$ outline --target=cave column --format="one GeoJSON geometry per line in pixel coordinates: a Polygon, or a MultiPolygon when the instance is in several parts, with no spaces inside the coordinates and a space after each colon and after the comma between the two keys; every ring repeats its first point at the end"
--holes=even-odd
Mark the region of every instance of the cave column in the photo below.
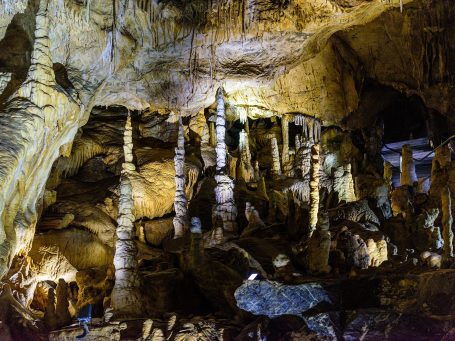
{"type": "Polygon", "coordinates": [[[443,239],[444,241],[442,259],[443,263],[445,263],[449,260],[454,256],[453,251],[453,235],[452,226],[453,220],[451,210],[451,196],[449,188],[445,187],[441,193],[442,218],[443,232],[443,239]]]}
{"type": "Polygon", "coordinates": [[[176,190],[174,204],[175,216],[173,220],[174,230],[174,238],[182,237],[187,230],[189,225],[187,211],[187,200],[185,190],[185,172],[184,168],[185,158],[185,152],[182,119],[180,114],[179,120],[179,124],[177,146],[175,149],[175,155],[174,159],[175,165],[175,171],[176,173],[175,178],[176,190]]]}
{"type": "Polygon", "coordinates": [[[400,168],[401,173],[400,180],[400,186],[412,186],[417,179],[414,162],[413,161],[413,154],[412,149],[410,145],[405,144],[402,147],[401,163],[400,168]]]}
{"type": "Polygon", "coordinates": [[[221,223],[223,231],[233,234],[237,234],[237,225],[236,221],[237,215],[237,209],[234,198],[234,184],[232,179],[227,175],[225,133],[225,119],[224,96],[224,91],[222,87],[220,87],[217,92],[217,104],[216,127],[216,172],[215,179],[217,183],[215,190],[215,195],[216,203],[212,215],[215,229],[221,223]]]}
{"type": "Polygon", "coordinates": [[[318,220],[319,202],[319,169],[320,171],[319,154],[320,148],[318,144],[316,144],[311,147],[311,153],[310,176],[310,204],[309,219],[310,237],[316,228],[318,220]]]}
{"type": "Polygon", "coordinates": [[[111,297],[111,305],[114,311],[114,316],[140,316],[143,312],[139,290],[138,264],[136,258],[137,250],[134,238],[134,204],[132,183],[129,178],[130,172],[135,172],[135,167],[133,163],[133,151],[131,118],[129,114],[125,125],[124,140],[124,153],[125,161],[122,165],[122,170],[120,184],[119,213],[118,220],[116,248],[114,257],[115,277],[115,282],[111,297]]]}

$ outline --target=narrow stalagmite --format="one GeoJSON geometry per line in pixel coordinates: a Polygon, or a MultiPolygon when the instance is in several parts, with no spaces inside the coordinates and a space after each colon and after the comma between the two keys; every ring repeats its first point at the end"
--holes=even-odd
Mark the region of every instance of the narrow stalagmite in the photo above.
{"type": "Polygon", "coordinates": [[[216,204],[214,207],[212,214],[212,219],[216,228],[217,224],[221,223],[224,231],[233,234],[237,234],[237,225],[236,221],[237,215],[237,209],[234,198],[234,184],[232,179],[227,175],[226,162],[225,126],[224,90],[221,86],[217,92],[217,105],[216,128],[216,172],[215,179],[217,183],[215,190],[215,196],[216,204]]]}
{"type": "Polygon", "coordinates": [[[309,216],[310,237],[316,227],[318,221],[319,199],[319,171],[320,167],[319,160],[319,146],[320,145],[316,144],[311,147],[311,155],[310,178],[310,208],[309,216]]]}
{"type": "Polygon", "coordinates": [[[445,187],[441,193],[442,218],[443,232],[443,239],[444,241],[442,258],[443,262],[446,262],[453,257],[453,237],[452,224],[453,220],[451,210],[451,196],[449,188],[445,187]]]}
{"type": "Polygon", "coordinates": [[[209,134],[210,138],[209,140],[210,146],[215,147],[216,145],[216,136],[215,127],[215,123],[211,121],[209,121],[209,134]]]}
{"type": "Polygon", "coordinates": [[[272,170],[271,168],[273,178],[279,178],[282,174],[281,170],[280,157],[276,136],[273,136],[270,140],[271,145],[272,163],[272,170]]]}
{"type": "Polygon", "coordinates": [[[329,218],[327,212],[320,211],[319,216],[317,227],[309,240],[305,261],[305,265],[308,272],[313,273],[326,273],[330,272],[331,268],[329,264],[329,256],[331,244],[331,235],[329,229],[329,218]]]}
{"type": "Polygon", "coordinates": [[[249,145],[249,141],[248,134],[243,129],[240,133],[239,145],[240,153],[240,162],[236,173],[238,178],[243,178],[246,182],[255,181],[255,172],[251,162],[251,155],[249,145]]]}
{"type": "Polygon", "coordinates": [[[449,150],[448,145],[444,145],[435,149],[435,152],[434,157],[432,161],[431,176],[431,182],[433,183],[435,182],[437,177],[440,175],[439,171],[444,168],[450,163],[451,159],[450,148],[449,150]]]}
{"type": "Polygon", "coordinates": [[[412,186],[417,179],[413,157],[412,149],[410,145],[406,144],[402,146],[401,167],[400,172],[401,170],[400,185],[403,186],[412,186]]]}
{"type": "Polygon", "coordinates": [[[55,312],[58,323],[59,326],[63,326],[71,324],[71,316],[68,309],[69,308],[68,293],[68,286],[64,279],[59,279],[58,284],[56,290],[56,305],[55,312]]]}
{"type": "Polygon", "coordinates": [[[217,102],[216,125],[216,170],[217,174],[226,174],[226,154],[225,133],[226,125],[225,116],[224,89],[221,86],[217,91],[217,102]]]}
{"type": "Polygon", "coordinates": [[[116,246],[114,259],[115,273],[115,282],[111,297],[111,305],[114,311],[114,316],[140,316],[142,313],[142,307],[139,289],[138,264],[136,259],[137,251],[136,245],[134,239],[134,203],[131,182],[129,178],[129,173],[135,171],[135,167],[133,163],[133,149],[131,119],[128,114],[124,135],[124,155],[125,161],[122,165],[122,170],[120,188],[119,209],[116,246]]]}
{"type": "Polygon", "coordinates": [[[383,177],[386,184],[387,185],[389,190],[391,190],[393,186],[392,187],[392,182],[393,172],[392,167],[393,167],[391,163],[387,161],[384,161],[384,166],[383,164],[384,170],[383,177]]]}
{"type": "Polygon", "coordinates": [[[177,146],[175,149],[175,155],[174,159],[175,165],[175,173],[176,171],[175,179],[176,189],[174,203],[175,216],[173,220],[174,230],[174,237],[177,238],[183,236],[189,225],[187,211],[187,200],[185,192],[185,172],[184,168],[185,158],[185,152],[182,119],[180,115],[179,122],[179,128],[177,146]]]}
{"type": "Polygon", "coordinates": [[[285,114],[283,114],[282,119],[282,147],[282,159],[283,165],[287,163],[289,160],[289,117],[285,114]]]}

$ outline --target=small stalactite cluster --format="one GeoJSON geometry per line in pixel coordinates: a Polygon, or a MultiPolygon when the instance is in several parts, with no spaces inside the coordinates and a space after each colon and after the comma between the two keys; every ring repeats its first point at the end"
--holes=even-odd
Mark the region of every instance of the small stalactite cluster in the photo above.
{"type": "Polygon", "coordinates": [[[307,116],[299,114],[294,115],[290,115],[290,121],[295,123],[294,124],[298,126],[302,126],[302,135],[305,140],[309,140],[316,144],[320,141],[321,133],[321,124],[320,120],[307,116]]]}

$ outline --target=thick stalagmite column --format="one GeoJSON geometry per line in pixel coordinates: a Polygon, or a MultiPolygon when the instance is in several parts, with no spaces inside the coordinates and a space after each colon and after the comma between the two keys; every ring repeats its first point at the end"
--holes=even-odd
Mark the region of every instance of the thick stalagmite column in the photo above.
{"type": "Polygon", "coordinates": [[[176,190],[174,204],[175,216],[173,220],[174,230],[174,237],[177,238],[183,236],[189,225],[187,211],[187,200],[185,192],[185,172],[184,168],[185,156],[184,140],[182,119],[180,115],[179,122],[179,128],[177,146],[175,150],[175,155],[174,159],[175,165],[175,171],[176,173],[175,178],[176,190]]]}
{"type": "Polygon", "coordinates": [[[319,201],[319,171],[320,167],[319,160],[319,146],[320,145],[316,144],[311,147],[311,155],[310,178],[310,207],[309,218],[310,236],[315,229],[318,221],[319,201]]]}
{"type": "Polygon", "coordinates": [[[237,210],[234,198],[234,184],[232,179],[227,175],[226,162],[225,126],[224,97],[224,91],[222,87],[220,87],[217,92],[217,105],[216,128],[216,172],[215,179],[217,183],[215,190],[215,194],[216,204],[212,213],[212,218],[215,228],[221,223],[224,231],[233,234],[237,234],[237,225],[236,221],[237,215],[237,210]]]}
{"type": "Polygon", "coordinates": [[[280,157],[278,145],[276,136],[273,136],[270,140],[271,145],[272,163],[272,168],[271,170],[273,179],[274,178],[279,178],[282,174],[281,170],[280,157]]]}
{"type": "Polygon", "coordinates": [[[131,182],[129,178],[129,173],[135,171],[135,167],[133,163],[133,152],[131,118],[128,116],[125,128],[124,139],[124,153],[125,161],[122,166],[122,171],[120,187],[119,209],[116,246],[114,259],[115,273],[115,282],[111,297],[111,305],[114,311],[114,316],[140,316],[143,312],[139,290],[138,264],[136,258],[137,251],[134,239],[134,203],[131,182]]]}
{"type": "Polygon", "coordinates": [[[449,188],[445,187],[441,193],[442,218],[443,232],[443,238],[444,242],[443,249],[443,253],[442,257],[444,263],[445,262],[453,257],[453,237],[452,224],[453,220],[451,210],[451,197],[449,188]]]}
{"type": "Polygon", "coordinates": [[[402,146],[401,165],[400,171],[401,169],[400,185],[402,186],[406,185],[407,186],[412,186],[417,179],[414,162],[413,161],[413,156],[412,149],[410,145],[406,144],[402,146]]]}
{"type": "Polygon", "coordinates": [[[247,182],[254,181],[255,179],[255,172],[253,167],[251,163],[251,155],[249,147],[249,138],[247,133],[243,129],[240,133],[239,145],[240,153],[240,161],[239,166],[237,172],[237,177],[243,179],[247,182]]]}

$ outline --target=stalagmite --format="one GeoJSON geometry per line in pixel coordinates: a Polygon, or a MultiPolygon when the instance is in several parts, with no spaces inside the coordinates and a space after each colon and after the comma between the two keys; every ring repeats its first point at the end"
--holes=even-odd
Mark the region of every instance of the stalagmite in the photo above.
{"type": "Polygon", "coordinates": [[[273,178],[277,178],[281,177],[282,174],[281,169],[280,158],[276,135],[275,137],[274,135],[270,140],[271,145],[272,163],[272,167],[271,171],[272,175],[273,178]]]}
{"type": "Polygon", "coordinates": [[[124,155],[125,161],[122,165],[122,172],[120,186],[119,211],[116,246],[114,259],[115,273],[115,282],[111,297],[111,305],[114,311],[114,316],[140,316],[143,311],[139,289],[138,264],[136,258],[137,251],[134,239],[134,205],[132,189],[132,185],[128,174],[135,171],[135,167],[133,163],[133,150],[131,118],[129,114],[125,125],[124,140],[124,155]]]}
{"type": "Polygon", "coordinates": [[[320,167],[319,160],[319,146],[320,145],[316,144],[311,147],[311,156],[310,179],[310,209],[309,216],[310,237],[315,229],[318,221],[319,199],[319,171],[320,167]]]}
{"type": "Polygon", "coordinates": [[[47,327],[52,330],[56,328],[57,324],[57,318],[55,310],[55,292],[53,288],[50,288],[48,291],[47,303],[44,315],[44,321],[47,327]]]}
{"type": "Polygon", "coordinates": [[[265,227],[266,226],[265,224],[260,217],[259,212],[254,208],[256,207],[252,206],[250,202],[246,202],[245,209],[245,216],[248,222],[248,226],[246,227],[242,233],[241,237],[245,237],[253,235],[255,232],[265,227]]]}
{"type": "Polygon", "coordinates": [[[68,309],[69,308],[68,293],[68,288],[67,284],[64,279],[59,279],[56,291],[56,299],[57,297],[55,312],[59,327],[60,326],[70,325],[71,320],[71,316],[68,309]]]}
{"type": "Polygon", "coordinates": [[[285,113],[282,117],[282,159],[283,165],[287,163],[289,160],[289,118],[285,113]]]}
{"type": "Polygon", "coordinates": [[[237,172],[236,173],[237,177],[243,179],[247,182],[254,181],[255,179],[255,171],[251,163],[251,155],[249,145],[249,141],[248,134],[243,129],[240,133],[239,145],[240,153],[240,162],[237,168],[237,172]]]}
{"type": "Polygon", "coordinates": [[[185,159],[185,152],[182,119],[180,115],[179,122],[179,128],[177,146],[175,149],[175,155],[174,159],[175,165],[175,173],[176,171],[175,180],[176,188],[174,204],[175,216],[173,220],[174,230],[174,238],[182,237],[187,230],[189,225],[187,211],[187,200],[185,192],[185,171],[184,167],[185,159]]]}
{"type": "Polygon", "coordinates": [[[226,174],[226,153],[225,134],[226,130],[225,123],[225,115],[224,90],[221,86],[217,91],[217,102],[216,125],[216,170],[217,174],[226,174]]]}
{"type": "Polygon", "coordinates": [[[443,263],[445,263],[454,256],[453,251],[453,234],[452,227],[453,217],[452,219],[451,196],[449,188],[450,187],[446,187],[442,190],[441,195],[442,215],[443,237],[444,242],[443,249],[443,253],[442,257],[443,263]]]}
{"type": "Polygon", "coordinates": [[[446,144],[435,149],[434,157],[432,161],[431,176],[431,183],[435,183],[438,176],[440,176],[440,172],[439,171],[444,168],[450,163],[451,159],[451,155],[450,150],[446,144]]]}
{"type": "Polygon", "coordinates": [[[234,185],[233,181],[226,173],[226,155],[225,132],[224,91],[222,87],[220,87],[217,92],[217,105],[216,128],[216,172],[215,179],[217,183],[215,190],[215,196],[216,204],[214,207],[212,214],[212,218],[215,228],[220,227],[216,224],[221,224],[224,231],[233,234],[237,234],[237,225],[236,221],[237,215],[237,210],[234,199],[234,185]]]}
{"type": "Polygon", "coordinates": [[[401,164],[400,171],[401,169],[400,186],[413,186],[417,179],[413,157],[412,149],[410,145],[406,144],[402,146],[401,164]]]}
{"type": "Polygon", "coordinates": [[[210,140],[209,138],[210,146],[215,147],[216,145],[216,135],[215,126],[215,122],[209,121],[209,132],[210,140]]]}
{"type": "Polygon", "coordinates": [[[343,165],[335,169],[334,173],[333,186],[334,191],[338,193],[338,199],[340,202],[344,201],[345,202],[352,202],[357,200],[355,189],[354,182],[351,171],[351,163],[343,165]]]}
{"type": "Polygon", "coordinates": [[[331,242],[331,235],[329,231],[329,220],[327,212],[320,212],[317,224],[317,228],[313,233],[309,241],[307,252],[305,259],[305,263],[307,270],[311,273],[326,273],[330,272],[331,268],[329,265],[329,257],[331,242]]]}
{"type": "Polygon", "coordinates": [[[384,170],[383,177],[385,182],[388,187],[389,191],[391,190],[393,186],[392,183],[393,172],[392,167],[393,167],[391,163],[387,161],[384,161],[384,166],[383,164],[384,170]]]}

